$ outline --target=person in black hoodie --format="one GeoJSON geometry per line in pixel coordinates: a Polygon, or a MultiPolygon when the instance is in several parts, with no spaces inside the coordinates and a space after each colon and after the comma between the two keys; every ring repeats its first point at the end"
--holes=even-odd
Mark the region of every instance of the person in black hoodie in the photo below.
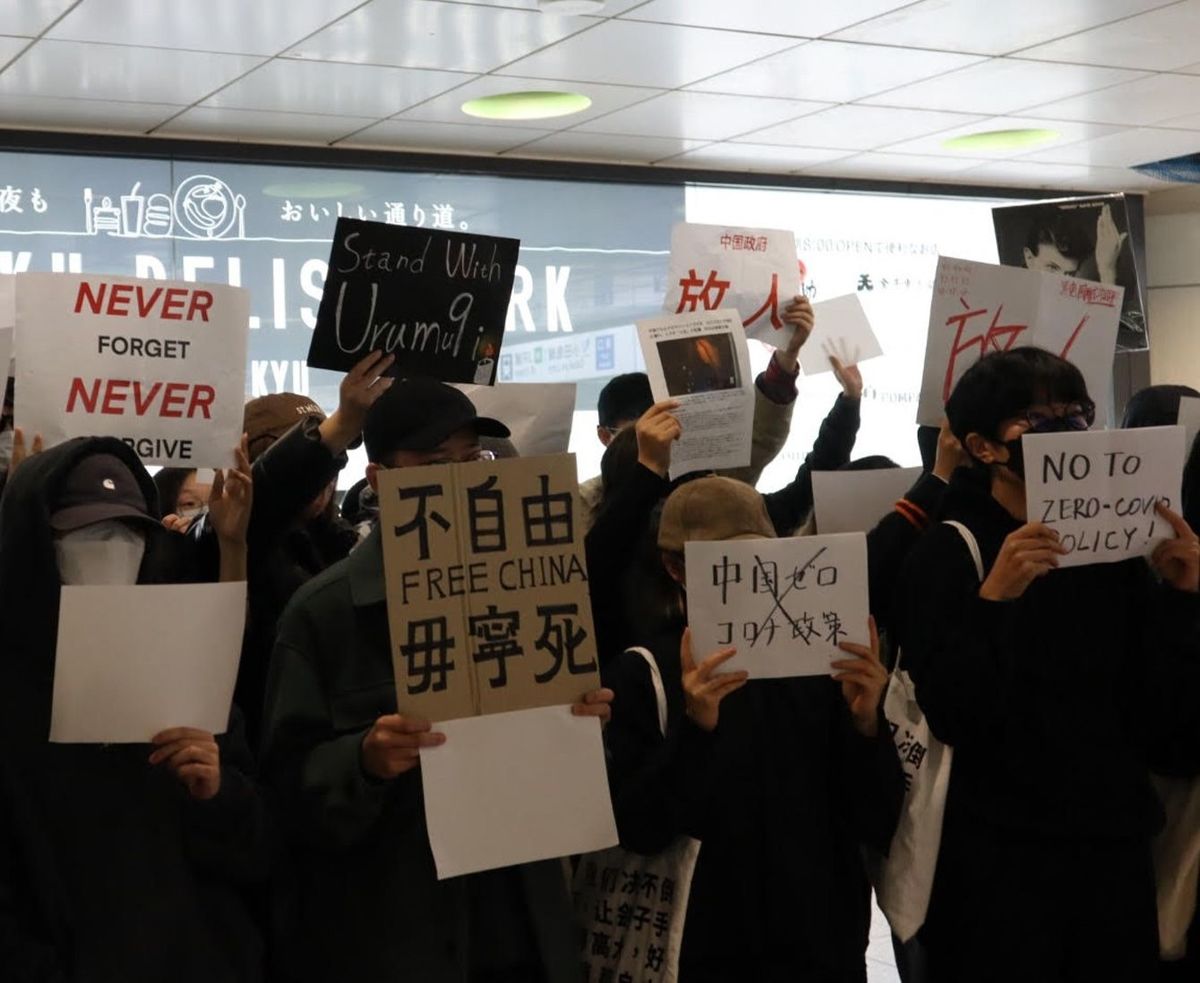
{"type": "MultiPolygon", "coordinates": [[[[62,584],[194,582],[201,567],[193,543],[160,527],[153,483],[138,459],[121,440],[80,437],[27,459],[9,482],[0,505],[0,959],[4,980],[104,983],[243,983],[260,979],[261,942],[241,898],[242,887],[265,873],[265,824],[259,798],[250,777],[251,761],[235,711],[227,734],[216,737],[192,730],[160,734],[152,746],[48,743],[60,593],[62,584]],[[107,541],[103,549],[75,552],[76,532],[107,541]]],[[[217,483],[211,515],[221,537],[223,579],[245,577],[245,527],[249,512],[249,468],[242,456],[242,470],[217,483]]]]}
{"type": "Polygon", "coordinates": [[[636,651],[619,652],[602,665],[602,674],[619,708],[607,733],[615,814],[622,845],[639,853],[656,854],[681,834],[702,841],[687,908],[680,963],[680,983],[752,980],[762,983],[864,983],[870,896],[859,847],[865,843],[886,852],[898,818],[904,778],[879,704],[887,674],[879,662],[877,639],[871,649],[843,645],[855,658],[837,663],[836,676],[762,680],[717,670],[736,652],[730,648],[696,660],[684,625],[683,556],[685,542],[774,537],[762,497],[749,486],[726,478],[707,476],[674,491],[664,507],[657,537],[665,566],[677,584],[675,616],[656,629],[643,625],[643,642],[660,668],[667,699],[666,737],[660,735],[656,701],[647,663],[636,651]]]}
{"type": "Polygon", "coordinates": [[[978,544],[985,574],[981,584],[963,536],[948,524],[935,525],[912,551],[906,569],[901,649],[931,730],[955,751],[931,904],[921,933],[934,983],[1007,981],[1146,981],[1155,979],[1158,945],[1150,839],[1163,819],[1148,772],[1187,773],[1200,765],[1200,720],[1194,709],[1200,696],[1200,542],[1181,517],[1159,508],[1177,536],[1159,545],[1149,565],[1142,559],[1057,570],[1062,548],[1053,529],[1026,519],[1022,435],[1088,429],[1095,415],[1081,372],[1061,358],[1033,347],[988,355],[965,372],[947,403],[947,416],[973,463],[955,472],[943,505],[943,518],[963,524],[978,544]]]}

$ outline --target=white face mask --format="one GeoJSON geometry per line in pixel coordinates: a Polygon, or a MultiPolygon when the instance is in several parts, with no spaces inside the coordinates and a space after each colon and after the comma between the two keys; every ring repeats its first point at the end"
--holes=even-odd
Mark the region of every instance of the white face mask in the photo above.
{"type": "Polygon", "coordinates": [[[116,585],[131,585],[136,584],[145,549],[145,537],[142,532],[119,520],[106,520],[65,534],[56,540],[55,546],[60,574],[64,584],[83,586],[116,585]]]}
{"type": "Polygon", "coordinates": [[[208,506],[199,506],[191,509],[179,509],[176,513],[180,518],[189,520],[193,522],[208,513],[208,506]]]}
{"type": "Polygon", "coordinates": [[[14,431],[10,429],[0,432],[0,473],[8,472],[11,462],[14,438],[14,431]]]}

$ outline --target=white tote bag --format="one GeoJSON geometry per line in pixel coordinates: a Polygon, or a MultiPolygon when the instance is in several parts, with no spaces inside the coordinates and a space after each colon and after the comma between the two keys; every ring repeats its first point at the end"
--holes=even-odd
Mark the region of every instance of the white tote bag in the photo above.
{"type": "Polygon", "coordinates": [[[1181,779],[1152,775],[1152,780],[1166,813],[1166,826],[1153,842],[1153,857],[1155,869],[1161,958],[1168,961],[1181,960],[1187,953],[1187,935],[1196,910],[1198,884],[1200,880],[1200,778],[1181,779]]]}
{"type": "MultiPolygon", "coordinates": [[[[581,953],[588,983],[629,978],[642,983],[677,983],[678,963],[690,888],[700,845],[699,841],[682,835],[656,856],[642,856],[618,846],[581,856],[573,878],[572,891],[576,914],[584,929],[581,953]]],[[[660,732],[665,736],[667,720],[666,696],[658,666],[650,652],[637,648],[631,649],[646,660],[656,694],[660,732]]]]}
{"type": "MultiPolygon", "coordinates": [[[[934,737],[918,703],[912,678],[901,666],[902,652],[889,681],[884,707],[905,776],[906,789],[900,819],[887,856],[876,866],[874,879],[878,905],[887,918],[894,934],[903,942],[908,942],[923,925],[928,909],[941,840],[943,817],[951,770],[952,749],[934,737]]],[[[982,558],[975,538],[967,527],[956,522],[946,522],[959,532],[970,551],[980,582],[984,576],[982,558]]]]}

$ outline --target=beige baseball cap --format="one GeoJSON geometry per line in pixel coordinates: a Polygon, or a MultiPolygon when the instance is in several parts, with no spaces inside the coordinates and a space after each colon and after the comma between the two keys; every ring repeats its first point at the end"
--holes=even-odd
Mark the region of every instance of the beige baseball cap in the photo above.
{"type": "Polygon", "coordinates": [[[677,488],[668,498],[663,508],[658,531],[658,544],[660,549],[673,552],[683,552],[686,542],[722,541],[775,538],[776,534],[762,497],[756,490],[746,483],[725,477],[713,476],[696,479],[677,488]]]}

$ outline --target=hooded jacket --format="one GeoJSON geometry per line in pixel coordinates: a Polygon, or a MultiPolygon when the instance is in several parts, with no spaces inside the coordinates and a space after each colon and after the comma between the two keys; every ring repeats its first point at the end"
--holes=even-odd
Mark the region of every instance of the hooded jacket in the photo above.
{"type": "MultiPolygon", "coordinates": [[[[109,438],[79,438],[28,459],[13,476],[0,503],[0,962],[8,981],[66,980],[111,983],[238,983],[259,978],[260,943],[239,897],[239,885],[262,874],[264,825],[257,795],[248,777],[249,757],[235,716],[229,733],[218,738],[222,757],[221,791],[210,801],[194,801],[174,776],[147,763],[148,745],[49,744],[48,740],[61,586],[50,520],[51,506],[73,465],[90,454],[107,453],[122,459],[139,482],[151,515],[157,515],[156,491],[145,469],[124,442],[109,438]]],[[[138,583],[186,583],[196,579],[195,547],[184,537],[150,526],[138,583]]]]}

